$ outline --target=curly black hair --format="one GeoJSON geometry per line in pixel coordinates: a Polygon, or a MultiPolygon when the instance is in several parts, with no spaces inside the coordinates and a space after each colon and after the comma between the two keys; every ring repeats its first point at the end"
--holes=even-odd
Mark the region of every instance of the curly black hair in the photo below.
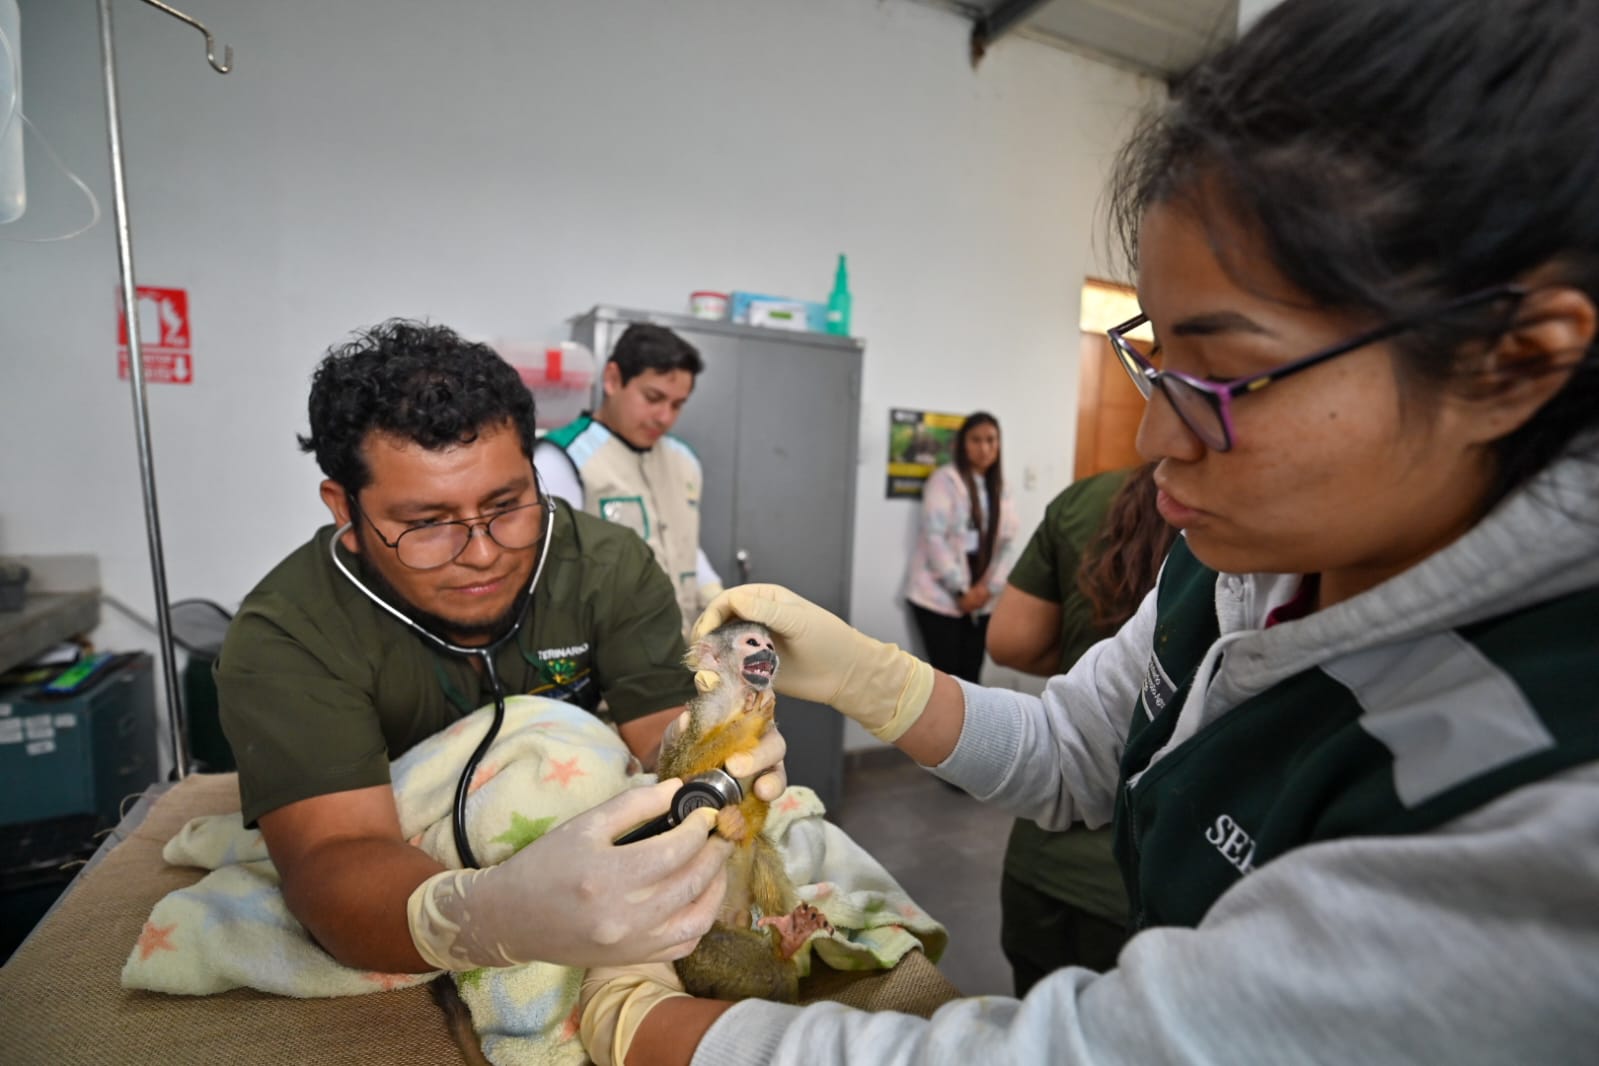
{"type": "Polygon", "coordinates": [[[472,441],[485,429],[511,424],[519,431],[523,452],[531,458],[535,440],[534,401],[517,372],[486,344],[469,342],[443,326],[396,318],[357,333],[353,339],[328,351],[313,373],[309,402],[310,434],[297,436],[302,451],[313,452],[322,471],[353,497],[372,480],[360,448],[370,432],[383,432],[437,450],[472,441]]]}

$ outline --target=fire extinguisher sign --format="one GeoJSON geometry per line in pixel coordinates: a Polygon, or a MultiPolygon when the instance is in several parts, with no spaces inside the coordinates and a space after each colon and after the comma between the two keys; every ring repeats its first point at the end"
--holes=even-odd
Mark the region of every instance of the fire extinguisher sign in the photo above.
{"type": "MultiPolygon", "coordinates": [[[[145,381],[150,383],[193,384],[193,364],[187,293],[184,289],[139,286],[136,291],[139,335],[145,381]]],[[[129,372],[129,343],[127,322],[119,294],[118,305],[118,377],[125,380],[129,372]]]]}

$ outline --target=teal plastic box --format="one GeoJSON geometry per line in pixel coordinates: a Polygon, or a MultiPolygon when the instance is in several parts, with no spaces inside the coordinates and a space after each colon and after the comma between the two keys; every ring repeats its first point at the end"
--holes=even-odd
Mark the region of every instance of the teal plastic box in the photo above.
{"type": "Polygon", "coordinates": [[[730,296],[730,322],[825,333],[827,308],[823,303],[741,291],[733,291],[730,296]]]}
{"type": "Polygon", "coordinates": [[[37,686],[0,689],[0,825],[19,824],[76,814],[97,813],[107,825],[119,822],[123,798],[143,790],[159,777],[152,659],[141,653],[91,679],[84,688],[63,698],[41,699],[37,686]]]}

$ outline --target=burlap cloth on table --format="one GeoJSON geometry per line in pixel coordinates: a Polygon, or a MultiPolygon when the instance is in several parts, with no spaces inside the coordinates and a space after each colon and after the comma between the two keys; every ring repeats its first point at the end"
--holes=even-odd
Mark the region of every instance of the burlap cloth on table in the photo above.
{"type": "MultiPolygon", "coordinates": [[[[72,887],[69,894],[0,971],[0,1056],[8,1065],[96,1063],[177,1066],[228,1064],[338,1063],[342,1066],[419,1066],[462,1061],[426,986],[334,999],[291,999],[245,990],[194,998],[124,990],[118,981],[124,961],[157,900],[198,880],[203,871],[167,866],[160,854],[165,843],[193,817],[238,810],[236,775],[191,775],[157,800],[145,820],[72,887]]],[[[803,989],[807,1002],[826,999],[869,1010],[893,1010],[926,1016],[959,993],[923,955],[913,951],[892,971],[840,973],[819,965],[803,989]]]]}

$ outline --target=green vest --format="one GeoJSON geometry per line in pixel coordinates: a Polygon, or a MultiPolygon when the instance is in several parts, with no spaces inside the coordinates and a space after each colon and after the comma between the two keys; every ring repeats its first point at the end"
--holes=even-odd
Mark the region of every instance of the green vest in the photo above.
{"type": "Polygon", "coordinates": [[[1129,889],[1134,927],[1196,925],[1219,896],[1249,872],[1298,846],[1350,837],[1423,834],[1521,787],[1599,758],[1592,694],[1599,690],[1599,648],[1595,647],[1593,618],[1599,617],[1599,589],[1589,589],[1488,620],[1348,655],[1294,675],[1223,713],[1150,767],[1150,760],[1169,740],[1202,660],[1219,635],[1215,604],[1218,573],[1203,566],[1179,538],[1161,576],[1152,657],[1124,751],[1116,813],[1116,856],[1129,889]]]}

